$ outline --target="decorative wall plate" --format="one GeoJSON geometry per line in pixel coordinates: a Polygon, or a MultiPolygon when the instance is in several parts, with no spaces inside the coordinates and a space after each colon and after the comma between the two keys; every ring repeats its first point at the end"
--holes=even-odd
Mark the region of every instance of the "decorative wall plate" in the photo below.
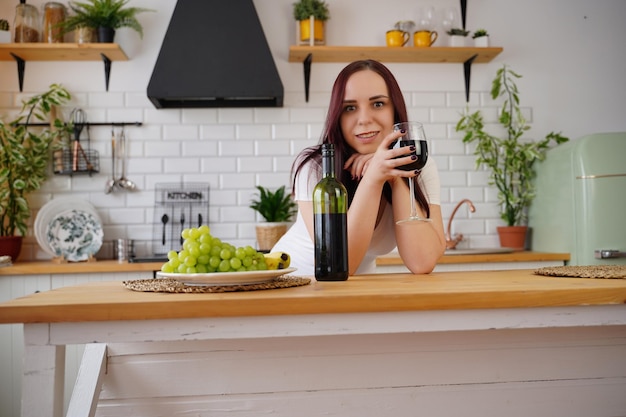
{"type": "Polygon", "coordinates": [[[88,260],[91,256],[95,255],[102,246],[103,236],[103,229],[98,219],[92,214],[82,210],[72,209],[61,213],[54,217],[48,225],[46,232],[47,241],[54,252],[54,256],[61,256],[67,260],[76,262],[88,260]]]}
{"type": "Polygon", "coordinates": [[[94,206],[86,200],[72,197],[59,197],[51,200],[41,207],[38,212],[34,222],[33,229],[37,242],[43,251],[52,256],[56,256],[55,252],[50,246],[46,235],[48,226],[54,217],[63,212],[73,209],[82,210],[94,216],[100,225],[101,221],[94,206]]]}

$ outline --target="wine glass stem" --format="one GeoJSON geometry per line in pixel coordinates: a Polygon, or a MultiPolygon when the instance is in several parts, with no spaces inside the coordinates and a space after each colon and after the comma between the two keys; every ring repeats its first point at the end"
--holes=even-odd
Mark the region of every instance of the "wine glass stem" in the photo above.
{"type": "Polygon", "coordinates": [[[409,194],[410,201],[410,211],[411,209],[410,217],[413,218],[417,217],[417,212],[414,195],[414,178],[409,178],[409,187],[410,195],[409,194]]]}

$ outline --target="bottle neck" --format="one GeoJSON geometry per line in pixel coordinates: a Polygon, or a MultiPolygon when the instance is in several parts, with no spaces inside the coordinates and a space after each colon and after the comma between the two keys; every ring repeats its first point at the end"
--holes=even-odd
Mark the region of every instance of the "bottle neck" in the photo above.
{"type": "Polygon", "coordinates": [[[325,177],[335,177],[334,151],[330,150],[322,150],[322,175],[325,179],[325,177]]]}

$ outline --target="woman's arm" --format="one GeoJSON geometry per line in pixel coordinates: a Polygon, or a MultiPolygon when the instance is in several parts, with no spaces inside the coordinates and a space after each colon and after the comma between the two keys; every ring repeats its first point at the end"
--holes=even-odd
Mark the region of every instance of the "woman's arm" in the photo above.
{"type": "MultiPolygon", "coordinates": [[[[400,255],[404,263],[412,273],[430,273],[434,268],[437,261],[443,254],[445,250],[445,238],[440,204],[429,204],[431,223],[397,225],[395,230],[398,249],[400,255]]],[[[410,206],[408,186],[399,177],[395,177],[388,182],[392,185],[394,219],[400,219],[409,217],[410,206]]],[[[362,177],[369,166],[374,154],[363,155],[354,153],[347,161],[344,168],[350,171],[353,177],[362,177]]],[[[424,169],[434,169],[433,178],[425,184],[427,191],[433,192],[432,187],[440,187],[436,169],[434,165],[424,169]]],[[[423,211],[419,210],[420,216],[425,217],[423,211]]],[[[435,194],[439,195],[439,189],[435,194]]]]}
{"type": "MultiPolygon", "coordinates": [[[[414,274],[431,273],[438,260],[443,254],[445,250],[445,238],[440,204],[429,204],[431,222],[415,222],[395,225],[395,232],[398,251],[406,267],[414,274]]],[[[409,188],[402,180],[395,180],[392,185],[393,214],[395,220],[409,217],[410,211],[409,188]]],[[[417,204],[418,214],[421,218],[426,216],[422,209],[417,204]]]]}

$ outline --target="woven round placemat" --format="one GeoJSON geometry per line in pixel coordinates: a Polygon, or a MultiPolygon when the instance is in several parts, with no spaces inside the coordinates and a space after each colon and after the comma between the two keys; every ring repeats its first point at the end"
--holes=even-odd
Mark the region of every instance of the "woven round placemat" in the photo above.
{"type": "Polygon", "coordinates": [[[534,271],[535,274],[539,275],[559,277],[594,278],[615,279],[622,279],[626,278],[626,266],[614,265],[594,265],[590,266],[569,266],[547,267],[540,268],[534,271]]]}
{"type": "Polygon", "coordinates": [[[186,285],[173,279],[167,278],[159,278],[140,280],[123,281],[123,286],[133,291],[150,292],[181,293],[219,293],[224,292],[247,291],[275,289],[307,285],[311,282],[310,278],[291,276],[281,276],[267,282],[252,284],[224,285],[225,286],[215,285],[210,286],[190,285],[186,285]]]}

